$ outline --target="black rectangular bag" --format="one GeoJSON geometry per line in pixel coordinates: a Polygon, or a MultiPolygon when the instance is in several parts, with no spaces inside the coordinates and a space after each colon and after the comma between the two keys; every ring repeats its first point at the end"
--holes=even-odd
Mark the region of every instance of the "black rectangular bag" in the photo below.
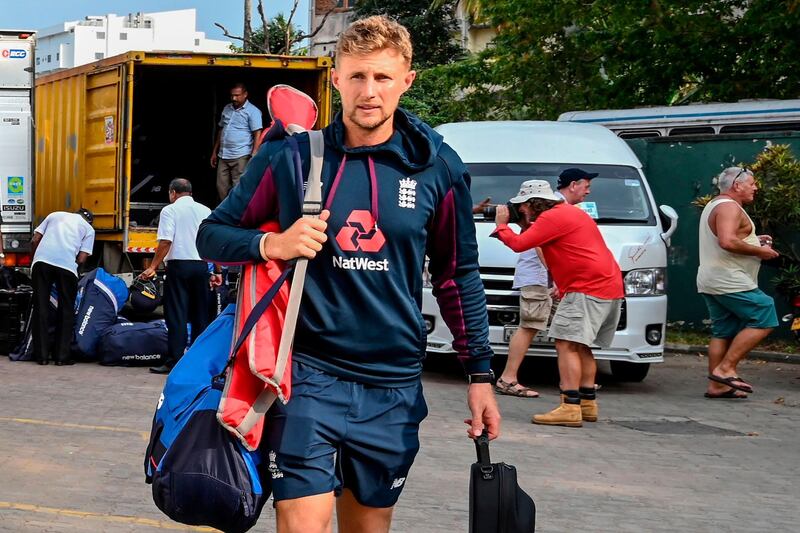
{"type": "Polygon", "coordinates": [[[515,467],[504,463],[490,463],[488,432],[484,430],[483,434],[475,440],[478,462],[471,464],[469,514],[469,533],[532,533],[535,529],[535,505],[531,497],[520,488],[517,482],[517,472],[515,467]]]}

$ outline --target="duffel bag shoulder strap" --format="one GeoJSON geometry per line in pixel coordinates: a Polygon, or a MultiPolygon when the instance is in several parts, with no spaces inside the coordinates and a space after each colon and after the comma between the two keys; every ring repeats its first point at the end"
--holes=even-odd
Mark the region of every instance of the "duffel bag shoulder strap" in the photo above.
{"type": "Polygon", "coordinates": [[[227,363],[220,373],[212,378],[212,383],[221,390],[223,386],[225,376],[229,368],[232,366],[237,354],[249,335],[276,295],[285,281],[295,268],[295,264],[291,261],[270,287],[268,291],[261,297],[245,320],[242,330],[232,347],[227,363]]]}
{"type": "MultiPolygon", "coordinates": [[[[289,296],[274,375],[283,377],[294,336],[307,267],[307,258],[300,258],[290,262],[270,288],[255,305],[246,319],[241,332],[233,346],[227,366],[213,380],[221,385],[228,368],[232,365],[234,358],[252,330],[288,277],[294,272],[292,279],[292,289],[289,296]]],[[[324,153],[324,137],[320,130],[308,130],[310,145],[310,165],[302,211],[303,217],[318,218],[321,211],[322,189],[321,177],[324,153]]]]}
{"type": "MultiPolygon", "coordinates": [[[[299,258],[295,264],[294,272],[285,315],[284,327],[281,336],[274,375],[279,378],[283,376],[293,341],[308,263],[307,258],[299,258]]],[[[318,218],[321,212],[322,192],[321,174],[323,165],[324,149],[324,138],[322,132],[318,130],[308,130],[310,146],[310,161],[309,172],[303,204],[302,213],[303,218],[318,218]]]]}

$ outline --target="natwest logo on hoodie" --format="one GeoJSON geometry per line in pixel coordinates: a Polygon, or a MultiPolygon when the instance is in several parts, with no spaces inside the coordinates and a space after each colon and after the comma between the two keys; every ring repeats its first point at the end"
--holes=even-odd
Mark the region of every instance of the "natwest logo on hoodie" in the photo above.
{"type": "Polygon", "coordinates": [[[350,252],[359,251],[374,253],[380,251],[385,243],[385,238],[382,232],[377,227],[371,213],[367,210],[353,210],[347,218],[346,224],[339,232],[336,237],[336,240],[342,250],[350,252]]]}
{"type": "MultiPolygon", "coordinates": [[[[379,252],[385,244],[385,237],[377,226],[371,213],[367,210],[353,210],[347,218],[346,223],[337,234],[336,240],[341,250],[347,252],[354,252],[359,251],[371,253],[379,252]]],[[[333,267],[346,270],[389,271],[388,259],[377,261],[361,257],[353,257],[347,258],[339,256],[333,256],[333,267]]]]}

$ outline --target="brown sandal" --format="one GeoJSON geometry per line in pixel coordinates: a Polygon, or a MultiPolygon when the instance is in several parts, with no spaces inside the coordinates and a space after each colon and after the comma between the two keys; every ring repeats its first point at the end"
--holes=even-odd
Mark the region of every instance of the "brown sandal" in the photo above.
{"type": "Polygon", "coordinates": [[[539,393],[533,389],[526,387],[520,385],[517,381],[507,382],[501,379],[498,379],[494,387],[495,391],[499,394],[525,398],[539,398],[539,393]]]}

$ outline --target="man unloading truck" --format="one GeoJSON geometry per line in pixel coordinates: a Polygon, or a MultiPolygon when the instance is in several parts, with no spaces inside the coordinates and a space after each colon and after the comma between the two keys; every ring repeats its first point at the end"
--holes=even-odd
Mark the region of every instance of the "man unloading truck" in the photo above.
{"type": "Polygon", "coordinates": [[[68,365],[73,364],[70,354],[70,343],[72,339],[74,323],[74,309],[78,283],[78,268],[92,253],[95,235],[95,231],[92,226],[93,218],[91,211],[81,208],[76,213],[56,212],[49,214],[35,230],[31,243],[33,258],[31,275],[33,292],[33,343],[35,360],[41,365],[48,364],[52,357],[56,365],[68,365]],[[51,355],[48,331],[48,307],[52,285],[56,287],[58,306],[54,351],[51,355]]]}

